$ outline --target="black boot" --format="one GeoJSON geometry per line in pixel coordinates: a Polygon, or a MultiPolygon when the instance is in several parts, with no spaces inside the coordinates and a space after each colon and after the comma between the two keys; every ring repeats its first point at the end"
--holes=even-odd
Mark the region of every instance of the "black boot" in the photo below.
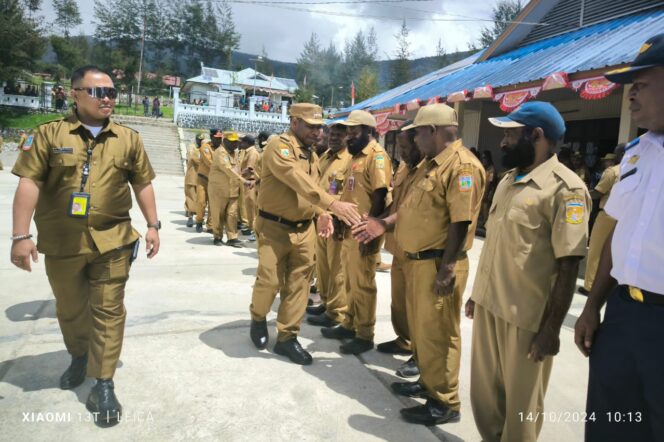
{"type": "Polygon", "coordinates": [[[103,426],[111,426],[117,424],[120,420],[122,411],[122,407],[114,393],[114,384],[112,379],[97,379],[97,383],[92,389],[86,403],[86,407],[93,415],[95,422],[103,426]]]}
{"type": "Polygon", "coordinates": [[[70,365],[60,378],[60,388],[64,390],[72,389],[80,385],[84,382],[86,376],[87,360],[87,354],[77,357],[72,356],[70,365]]]}
{"type": "Polygon", "coordinates": [[[355,337],[355,331],[351,330],[345,328],[340,324],[333,327],[325,327],[321,329],[321,332],[324,337],[331,339],[340,339],[338,340],[347,339],[351,339],[355,337]]]}
{"type": "Polygon", "coordinates": [[[223,244],[223,242],[221,238],[214,238],[213,243],[213,245],[218,246],[222,246],[223,244]]]}
{"type": "Polygon", "coordinates": [[[409,397],[426,397],[426,390],[423,385],[416,381],[417,382],[394,382],[390,385],[393,392],[399,395],[409,397]]]}
{"type": "Polygon", "coordinates": [[[250,328],[250,336],[252,341],[256,348],[261,350],[266,348],[269,338],[266,320],[260,321],[256,321],[252,320],[250,328]]]}
{"type": "Polygon", "coordinates": [[[198,233],[202,233],[203,231],[203,227],[202,223],[197,223],[196,226],[196,232],[198,233]]]}
{"type": "Polygon", "coordinates": [[[188,217],[186,224],[186,227],[191,228],[189,227],[193,227],[194,223],[193,219],[192,217],[188,217]]]}
{"type": "Polygon", "coordinates": [[[430,426],[442,424],[450,422],[458,422],[460,419],[460,412],[452,410],[442,403],[432,399],[428,399],[426,404],[409,408],[405,408],[400,410],[402,416],[407,422],[430,426]]]}
{"type": "Polygon", "coordinates": [[[340,346],[340,352],[343,354],[350,354],[357,355],[373,349],[374,346],[373,341],[370,341],[359,338],[356,337],[350,341],[345,343],[340,346]]]}
{"type": "Polygon", "coordinates": [[[318,315],[312,315],[307,317],[307,322],[312,325],[324,327],[333,327],[339,324],[338,322],[329,317],[326,313],[323,313],[318,315]]]}
{"type": "Polygon", "coordinates": [[[293,362],[300,365],[308,365],[312,364],[313,360],[312,356],[307,351],[303,349],[297,338],[293,338],[286,341],[276,343],[274,347],[274,352],[277,354],[288,357],[293,362]]]}
{"type": "Polygon", "coordinates": [[[228,239],[226,243],[226,245],[237,248],[243,248],[242,243],[239,239],[235,238],[237,239],[228,239]]]}
{"type": "Polygon", "coordinates": [[[419,376],[419,369],[417,363],[412,356],[408,361],[401,365],[396,371],[396,375],[405,378],[414,377],[419,376]]]}

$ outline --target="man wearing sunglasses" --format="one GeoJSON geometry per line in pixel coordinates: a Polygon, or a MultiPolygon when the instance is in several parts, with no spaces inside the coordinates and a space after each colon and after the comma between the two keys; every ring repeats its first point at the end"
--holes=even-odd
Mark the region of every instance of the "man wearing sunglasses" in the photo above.
{"type": "Polygon", "coordinates": [[[23,270],[31,271],[30,258],[37,263],[38,252],[44,253],[46,272],[56,300],[56,312],[66,347],[72,358],[71,364],[60,378],[60,389],[73,389],[84,382],[86,375],[98,379],[87,400],[86,406],[100,425],[112,425],[120,421],[121,407],[114,393],[113,378],[122,346],[125,319],[124,292],[130,266],[138,251],[139,233],[132,227],[129,212],[132,202],[128,183],[132,187],[137,201],[147,222],[147,258],[153,258],[159,251],[159,230],[154,192],[151,182],[155,176],[138,133],[110,120],[117,94],[110,77],[95,66],[86,66],[73,71],[71,95],[75,103],[72,114],[62,119],[39,126],[35,135],[25,142],[12,173],[20,178],[14,201],[11,263],[23,270]],[[39,237],[36,247],[30,233],[30,222],[33,214],[39,237]]]}

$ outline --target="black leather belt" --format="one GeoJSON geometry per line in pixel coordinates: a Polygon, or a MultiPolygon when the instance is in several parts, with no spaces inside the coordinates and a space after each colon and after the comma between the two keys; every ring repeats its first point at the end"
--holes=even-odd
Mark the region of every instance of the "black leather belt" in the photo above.
{"type": "Polygon", "coordinates": [[[634,301],[646,304],[653,304],[664,305],[664,295],[659,294],[642,289],[630,286],[623,286],[622,288],[626,291],[627,295],[634,301]]]}
{"type": "Polygon", "coordinates": [[[284,225],[288,226],[292,228],[297,228],[308,227],[312,220],[312,219],[303,220],[297,221],[292,221],[270,213],[266,212],[262,210],[259,210],[259,216],[266,219],[277,222],[284,225]]]}
{"type": "MultiPolygon", "coordinates": [[[[414,260],[425,260],[438,258],[442,257],[445,251],[444,249],[429,249],[431,250],[426,250],[414,253],[405,252],[405,256],[409,259],[414,260]]],[[[459,254],[457,259],[464,259],[468,254],[464,251],[459,254]]]]}

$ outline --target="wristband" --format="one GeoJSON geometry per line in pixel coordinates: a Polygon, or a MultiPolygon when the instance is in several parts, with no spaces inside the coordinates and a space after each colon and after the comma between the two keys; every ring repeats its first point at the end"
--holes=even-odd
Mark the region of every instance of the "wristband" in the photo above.
{"type": "Polygon", "coordinates": [[[32,234],[24,234],[22,235],[14,235],[10,237],[10,240],[13,241],[17,241],[34,238],[32,234]]]}

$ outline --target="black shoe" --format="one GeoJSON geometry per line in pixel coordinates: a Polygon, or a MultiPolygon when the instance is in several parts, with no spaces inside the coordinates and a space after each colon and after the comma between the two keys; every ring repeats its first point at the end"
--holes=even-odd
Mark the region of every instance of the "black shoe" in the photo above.
{"type": "Polygon", "coordinates": [[[321,332],[324,337],[331,339],[351,339],[355,337],[355,332],[351,330],[345,328],[340,324],[333,327],[325,327],[321,329],[321,332]]]}
{"type": "Polygon", "coordinates": [[[237,239],[231,239],[227,240],[226,245],[237,248],[243,248],[242,243],[239,239],[235,238],[237,239]]]}
{"type": "Polygon", "coordinates": [[[186,227],[190,228],[193,227],[194,223],[192,217],[188,217],[186,224],[186,227]]]}
{"type": "Polygon", "coordinates": [[[253,234],[252,230],[247,228],[248,229],[245,229],[241,230],[242,235],[248,236],[253,234]]]}
{"type": "Polygon", "coordinates": [[[334,327],[340,323],[330,318],[327,314],[323,313],[322,314],[309,316],[307,318],[307,323],[315,326],[328,327],[334,327]]]}
{"type": "Polygon", "coordinates": [[[587,296],[589,295],[589,291],[582,286],[579,286],[577,290],[581,295],[587,296]]]}
{"type": "Polygon", "coordinates": [[[391,384],[391,388],[393,392],[399,395],[409,397],[426,397],[426,391],[425,387],[417,381],[414,382],[395,382],[391,384]]]}
{"type": "Polygon", "coordinates": [[[288,357],[293,363],[301,365],[311,365],[313,361],[312,356],[307,351],[303,349],[296,337],[286,341],[276,343],[274,347],[274,352],[277,354],[288,357]]]}
{"type": "Polygon", "coordinates": [[[202,223],[197,223],[196,226],[196,231],[197,233],[201,233],[203,232],[203,228],[202,223]]]}
{"type": "Polygon", "coordinates": [[[383,353],[401,355],[411,355],[412,353],[411,351],[402,347],[398,345],[397,340],[388,341],[383,343],[378,344],[376,348],[379,352],[383,353]]]}
{"type": "Polygon", "coordinates": [[[261,350],[266,348],[268,343],[269,337],[266,320],[260,321],[256,321],[252,320],[250,328],[250,336],[253,343],[255,347],[261,350]]]}
{"type": "Polygon", "coordinates": [[[403,364],[397,369],[395,374],[403,378],[407,378],[419,376],[420,372],[416,362],[412,356],[408,361],[403,364]]]}
{"type": "Polygon", "coordinates": [[[92,413],[96,423],[107,426],[115,425],[119,422],[122,412],[122,408],[115,395],[114,390],[114,384],[112,379],[98,379],[96,384],[92,389],[86,403],[86,409],[92,413]]]}
{"type": "Polygon", "coordinates": [[[214,238],[213,243],[216,246],[222,246],[224,244],[222,240],[223,239],[218,238],[214,238]]]}
{"type": "Polygon", "coordinates": [[[308,314],[315,315],[319,315],[323,314],[326,310],[325,304],[324,306],[321,302],[321,304],[313,305],[313,302],[312,304],[307,306],[306,311],[308,314]]]}
{"type": "Polygon", "coordinates": [[[349,342],[345,343],[340,346],[340,352],[343,354],[350,354],[357,355],[373,349],[374,345],[372,341],[368,341],[357,337],[349,342]]]}
{"type": "Polygon", "coordinates": [[[255,242],[257,240],[256,235],[252,233],[253,234],[249,235],[248,240],[250,242],[255,242]]]}
{"type": "Polygon", "coordinates": [[[426,404],[400,410],[402,417],[408,422],[430,426],[453,422],[458,422],[460,419],[460,413],[457,411],[453,411],[443,404],[435,400],[429,399],[426,404]]]}
{"type": "Polygon", "coordinates": [[[70,365],[60,378],[60,388],[64,390],[72,389],[80,385],[84,382],[86,376],[87,362],[87,354],[77,357],[72,357],[70,365]]]}

